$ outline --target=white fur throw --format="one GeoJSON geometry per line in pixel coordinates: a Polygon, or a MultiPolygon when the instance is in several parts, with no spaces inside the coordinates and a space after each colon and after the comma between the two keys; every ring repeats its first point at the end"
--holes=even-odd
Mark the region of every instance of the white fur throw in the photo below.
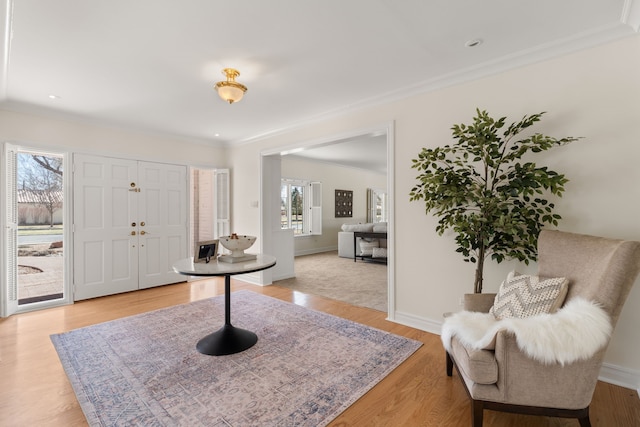
{"type": "Polygon", "coordinates": [[[556,363],[563,364],[590,358],[608,342],[612,329],[608,314],[596,303],[577,297],[566,303],[564,307],[552,314],[542,314],[525,318],[510,318],[498,320],[490,313],[484,313],[464,311],[453,314],[445,319],[442,329],[441,339],[447,351],[451,352],[451,337],[456,336],[465,347],[477,350],[494,347],[496,333],[502,329],[515,334],[518,347],[529,357],[543,363],[556,363]]]}

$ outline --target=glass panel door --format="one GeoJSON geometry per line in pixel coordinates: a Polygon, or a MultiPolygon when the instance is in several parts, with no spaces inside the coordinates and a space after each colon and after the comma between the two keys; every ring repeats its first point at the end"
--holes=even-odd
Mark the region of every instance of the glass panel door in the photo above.
{"type": "Polygon", "coordinates": [[[70,261],[65,249],[70,231],[66,223],[71,220],[64,196],[70,192],[70,177],[64,173],[68,168],[68,153],[51,151],[42,149],[5,143],[3,151],[3,172],[1,178],[5,192],[2,216],[4,227],[2,234],[3,257],[0,262],[6,269],[6,281],[2,281],[0,290],[3,295],[0,315],[7,316],[15,313],[66,304],[72,301],[68,277],[70,261]]]}
{"type": "Polygon", "coordinates": [[[18,224],[17,243],[17,286],[19,306],[64,298],[64,192],[64,156],[59,154],[30,151],[17,151],[16,156],[17,161],[15,194],[18,224]]]}

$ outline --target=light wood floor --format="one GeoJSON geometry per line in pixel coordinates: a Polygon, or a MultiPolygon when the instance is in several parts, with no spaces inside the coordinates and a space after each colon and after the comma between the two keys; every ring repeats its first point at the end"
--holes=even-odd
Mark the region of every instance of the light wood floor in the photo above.
{"type": "MultiPolygon", "coordinates": [[[[196,282],[178,284],[80,302],[73,305],[11,316],[0,320],[0,426],[86,426],[86,421],[49,338],[52,334],[147,311],[223,294],[224,286],[221,278],[196,282]]],[[[453,378],[446,377],[444,355],[439,336],[386,321],[384,313],[371,309],[356,307],[322,297],[304,294],[276,286],[260,287],[233,281],[233,290],[246,289],[342,317],[394,333],[422,341],[424,345],[404,363],[330,424],[335,426],[470,426],[470,409],[466,394],[456,373],[453,378]]],[[[640,426],[640,399],[635,391],[600,382],[597,387],[591,409],[591,418],[593,426],[640,426]]],[[[578,426],[578,421],[508,414],[485,411],[485,426],[578,426]]]]}

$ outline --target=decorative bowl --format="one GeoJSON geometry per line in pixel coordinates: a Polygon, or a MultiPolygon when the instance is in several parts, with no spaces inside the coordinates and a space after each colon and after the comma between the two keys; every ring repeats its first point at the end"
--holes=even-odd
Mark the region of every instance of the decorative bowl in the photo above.
{"type": "Polygon", "coordinates": [[[257,238],[256,236],[238,235],[235,233],[229,236],[223,236],[219,238],[219,243],[226,249],[231,251],[231,257],[236,258],[240,258],[245,256],[244,251],[249,248],[253,245],[257,238]]]}

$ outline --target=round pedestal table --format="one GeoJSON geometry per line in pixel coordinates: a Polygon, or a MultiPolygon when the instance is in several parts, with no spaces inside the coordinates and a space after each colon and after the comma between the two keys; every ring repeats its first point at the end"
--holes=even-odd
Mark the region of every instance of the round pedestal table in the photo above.
{"type": "Polygon", "coordinates": [[[223,262],[216,259],[208,263],[194,263],[192,258],[182,259],[173,264],[173,270],[180,274],[192,276],[225,276],[225,323],[221,328],[199,340],[196,346],[197,350],[202,354],[218,356],[239,353],[251,347],[257,342],[258,338],[256,334],[247,330],[235,327],[231,323],[231,306],[230,301],[231,295],[230,284],[232,275],[245,274],[264,270],[273,267],[276,263],[276,258],[270,255],[258,254],[255,260],[236,262],[223,262]]]}

